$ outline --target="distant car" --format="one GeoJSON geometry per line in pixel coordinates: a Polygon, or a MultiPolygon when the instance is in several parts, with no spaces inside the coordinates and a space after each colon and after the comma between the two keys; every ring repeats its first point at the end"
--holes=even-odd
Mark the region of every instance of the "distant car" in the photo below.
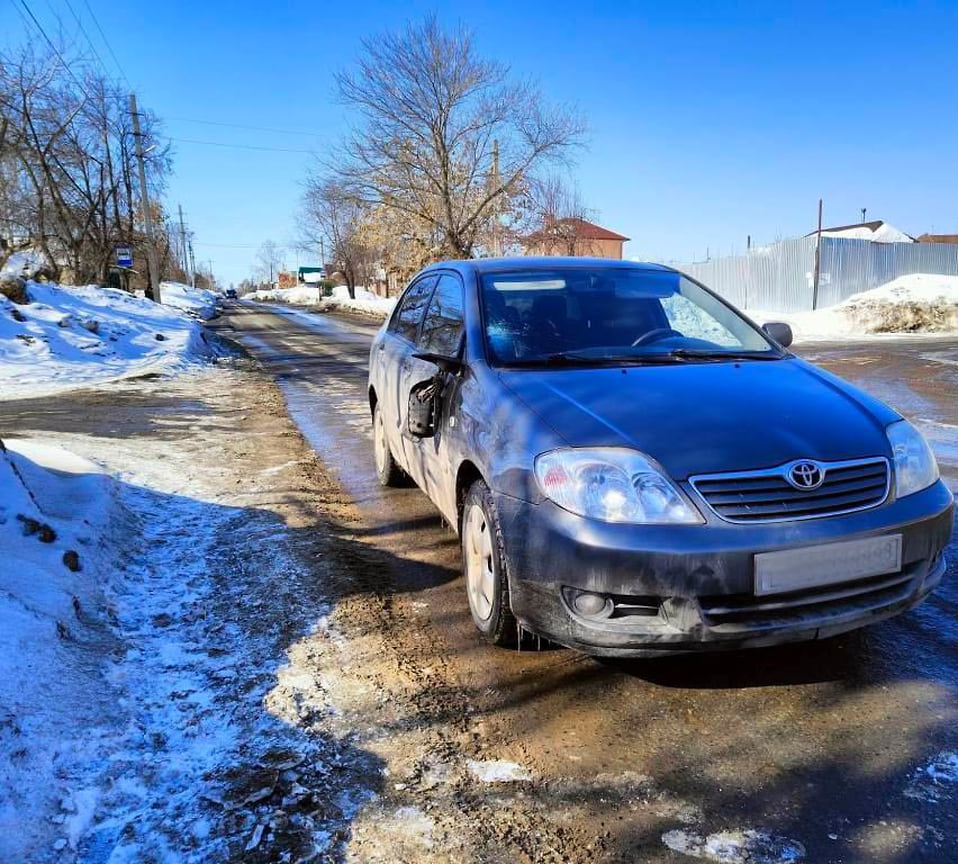
{"type": "Polygon", "coordinates": [[[224,296],[228,299],[236,299],[238,295],[235,288],[230,287],[224,290],[224,296]]]}
{"type": "Polygon", "coordinates": [[[946,566],[943,554],[952,530],[953,501],[924,437],[893,409],[788,352],[792,332],[785,324],[756,325],[699,283],[670,268],[593,258],[452,261],[427,268],[413,279],[371,346],[369,384],[377,473],[384,486],[410,475],[460,534],[468,602],[475,625],[492,643],[515,644],[517,627],[595,654],[643,655],[753,646],[826,637],[876,622],[916,605],[940,582],[946,566]]]}

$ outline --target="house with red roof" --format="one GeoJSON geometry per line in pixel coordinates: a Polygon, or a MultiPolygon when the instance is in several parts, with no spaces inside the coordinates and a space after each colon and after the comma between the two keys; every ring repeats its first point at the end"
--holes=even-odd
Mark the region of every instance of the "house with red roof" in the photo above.
{"type": "Polygon", "coordinates": [[[521,242],[524,254],[544,256],[590,256],[617,259],[623,259],[623,245],[629,238],[584,219],[576,217],[569,217],[552,221],[541,229],[523,238],[521,242]]]}

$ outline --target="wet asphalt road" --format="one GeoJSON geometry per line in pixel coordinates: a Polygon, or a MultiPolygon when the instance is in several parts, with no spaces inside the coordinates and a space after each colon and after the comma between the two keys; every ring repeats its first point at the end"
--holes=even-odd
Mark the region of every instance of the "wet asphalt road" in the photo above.
{"type": "MultiPolygon", "coordinates": [[[[949,571],[940,590],[918,609],[862,632],[826,642],[730,654],[640,662],[600,662],[567,650],[515,653],[480,643],[468,614],[456,540],[426,498],[415,489],[381,490],[374,473],[366,385],[368,350],[375,325],[293,309],[239,303],[230,307],[217,326],[244,344],[278,379],[297,424],[362,512],[369,540],[394,556],[401,591],[414,593],[443,639],[451,670],[516,758],[542,776],[572,777],[585,786],[610,772],[632,771],[652,777],[662,796],[697,812],[703,830],[762,828],[803,843],[810,861],[958,861],[958,783],[923,770],[933,759],[958,760],[958,567],[958,546],[951,544],[949,571]]],[[[797,346],[798,352],[889,402],[918,424],[934,445],[950,488],[958,489],[958,339],[878,339],[841,347],[831,344],[797,346]]],[[[598,791],[591,811],[597,832],[607,832],[617,860],[686,860],[662,847],[661,832],[682,824],[665,820],[650,824],[620,811],[604,814],[598,791]]]]}

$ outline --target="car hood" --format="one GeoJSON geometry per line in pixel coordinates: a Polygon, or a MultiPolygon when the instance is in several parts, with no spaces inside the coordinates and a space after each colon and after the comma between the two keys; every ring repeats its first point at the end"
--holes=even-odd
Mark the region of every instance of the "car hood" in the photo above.
{"type": "Polygon", "coordinates": [[[795,357],[779,360],[577,369],[500,370],[501,382],[533,410],[570,446],[627,446],[641,450],[656,459],[678,480],[695,474],[772,467],[794,459],[837,460],[891,454],[883,429],[900,415],[840,379],[795,357]]]}

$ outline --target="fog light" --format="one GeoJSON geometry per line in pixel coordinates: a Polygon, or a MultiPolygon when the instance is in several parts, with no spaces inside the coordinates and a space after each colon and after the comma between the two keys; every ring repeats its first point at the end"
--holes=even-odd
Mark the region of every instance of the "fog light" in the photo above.
{"type": "Polygon", "coordinates": [[[592,618],[607,618],[612,614],[613,608],[612,600],[605,595],[587,591],[572,591],[572,605],[574,610],[581,615],[592,618]]]}

